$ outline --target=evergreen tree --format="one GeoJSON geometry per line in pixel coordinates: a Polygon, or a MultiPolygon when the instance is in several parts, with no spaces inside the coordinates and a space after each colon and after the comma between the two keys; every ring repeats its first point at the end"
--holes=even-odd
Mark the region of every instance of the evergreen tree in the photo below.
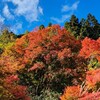
{"type": "Polygon", "coordinates": [[[78,18],[74,15],[72,15],[70,21],[71,22],[66,22],[65,24],[65,28],[69,30],[72,34],[73,35],[76,37],[80,36],[79,35],[80,29],[80,24],[78,18]]]}
{"type": "Polygon", "coordinates": [[[65,23],[65,27],[68,31],[72,33],[72,35],[76,37],[76,38],[85,39],[83,38],[88,37],[94,39],[98,39],[100,35],[100,25],[97,20],[92,14],[88,14],[86,19],[82,18],[80,22],[79,22],[78,18],[74,15],[72,15],[70,21],[65,23]]]}
{"type": "Polygon", "coordinates": [[[85,19],[82,19],[80,22],[81,27],[80,30],[80,37],[83,38],[88,37],[93,39],[97,39],[99,36],[100,30],[100,26],[97,20],[93,15],[89,14],[88,13],[86,21],[85,19]]]}
{"type": "Polygon", "coordinates": [[[52,25],[51,21],[48,25],[48,27],[51,27],[52,25]]]}
{"type": "Polygon", "coordinates": [[[43,24],[39,26],[39,30],[41,30],[45,28],[45,26],[43,24]]]}

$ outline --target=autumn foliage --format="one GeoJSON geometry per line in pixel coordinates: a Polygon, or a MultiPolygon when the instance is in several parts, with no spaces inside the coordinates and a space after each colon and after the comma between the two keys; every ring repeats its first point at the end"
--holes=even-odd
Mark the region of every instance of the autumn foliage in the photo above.
{"type": "Polygon", "coordinates": [[[100,39],[94,40],[87,37],[83,40],[77,39],[69,32],[64,28],[59,26],[60,25],[53,25],[51,26],[46,28],[33,30],[33,31],[29,33],[24,35],[20,38],[17,38],[14,43],[14,41],[9,44],[7,44],[7,47],[3,49],[3,53],[0,54],[0,93],[1,91],[0,99],[7,100],[47,100],[48,94],[50,98],[50,100],[59,100],[57,99],[64,100],[99,100],[100,98],[100,39]]]}
{"type": "Polygon", "coordinates": [[[79,96],[80,92],[80,87],[78,86],[69,86],[71,87],[67,87],[64,92],[64,94],[59,98],[62,100],[77,100],[79,96]]]}
{"type": "Polygon", "coordinates": [[[98,58],[99,57],[100,49],[100,39],[94,40],[86,37],[82,42],[82,49],[80,51],[80,55],[86,57],[84,58],[88,58],[93,55],[97,57],[98,58]]]}

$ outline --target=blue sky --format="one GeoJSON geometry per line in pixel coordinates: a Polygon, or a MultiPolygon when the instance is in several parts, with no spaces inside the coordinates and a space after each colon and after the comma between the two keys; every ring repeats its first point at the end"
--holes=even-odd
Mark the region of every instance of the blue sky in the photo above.
{"type": "Polygon", "coordinates": [[[100,0],[0,0],[0,24],[4,24],[8,26],[9,26],[10,30],[18,34],[23,33],[27,30],[31,31],[36,27],[42,24],[44,24],[46,27],[50,21],[51,23],[56,24],[60,24],[62,26],[65,24],[63,23],[69,20],[71,15],[74,14],[80,19],[82,18],[86,18],[86,17],[88,13],[92,13],[99,21],[100,23],[100,16],[99,12],[100,8],[100,0]]]}

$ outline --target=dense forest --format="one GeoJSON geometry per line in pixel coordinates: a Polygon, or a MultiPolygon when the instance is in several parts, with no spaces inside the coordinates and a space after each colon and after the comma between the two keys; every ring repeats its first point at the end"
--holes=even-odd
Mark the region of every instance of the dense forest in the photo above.
{"type": "Polygon", "coordinates": [[[83,18],[80,20],[74,15],[71,16],[70,20],[65,22],[64,26],[62,27],[59,25],[54,25],[50,22],[46,28],[44,25],[41,25],[37,28],[30,32],[26,31],[24,34],[18,35],[6,29],[2,29],[0,36],[0,100],[100,100],[100,37],[100,24],[96,18],[91,14],[88,14],[86,19],[83,18]]]}

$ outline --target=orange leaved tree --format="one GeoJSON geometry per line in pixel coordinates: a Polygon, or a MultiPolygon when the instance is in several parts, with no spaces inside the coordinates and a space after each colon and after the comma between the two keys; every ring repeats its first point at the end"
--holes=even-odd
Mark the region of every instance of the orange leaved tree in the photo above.
{"type": "Polygon", "coordinates": [[[82,82],[85,75],[84,75],[86,68],[86,60],[83,58],[78,56],[78,53],[81,47],[81,43],[80,40],[76,40],[73,36],[69,35],[71,34],[63,28],[62,28],[58,25],[53,25],[50,27],[48,27],[44,29],[40,30],[33,31],[16,41],[15,48],[15,53],[16,51],[18,55],[19,53],[19,59],[20,57],[23,58],[19,61],[24,64],[24,69],[18,72],[20,80],[20,84],[23,85],[27,86],[30,94],[35,95],[41,95],[42,92],[46,90],[56,91],[57,93],[61,93],[67,84],[68,85],[73,85],[73,84],[77,85],[77,84],[82,82]]]}

